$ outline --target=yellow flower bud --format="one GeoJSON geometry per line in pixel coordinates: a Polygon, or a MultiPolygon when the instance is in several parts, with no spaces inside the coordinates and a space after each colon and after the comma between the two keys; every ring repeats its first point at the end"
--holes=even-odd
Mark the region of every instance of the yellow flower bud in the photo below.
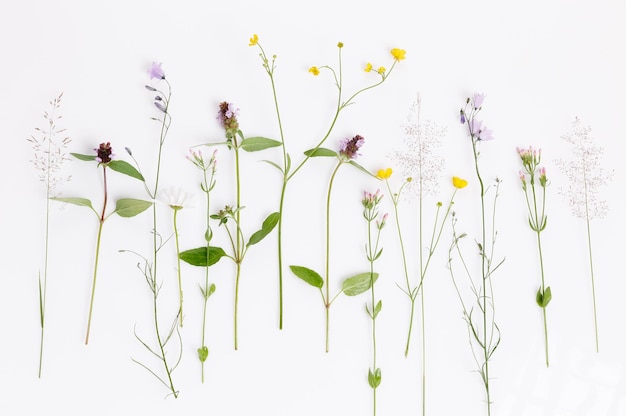
{"type": "Polygon", "coordinates": [[[402,49],[397,48],[393,48],[391,51],[391,53],[395,60],[398,61],[405,59],[405,57],[406,51],[402,49]]]}
{"type": "Polygon", "coordinates": [[[320,73],[319,69],[315,66],[311,66],[313,67],[309,68],[308,72],[312,73],[314,76],[318,76],[320,73]]]}
{"type": "Polygon", "coordinates": [[[367,63],[367,64],[364,70],[365,72],[369,72],[371,71],[373,67],[371,63],[367,63]]]}

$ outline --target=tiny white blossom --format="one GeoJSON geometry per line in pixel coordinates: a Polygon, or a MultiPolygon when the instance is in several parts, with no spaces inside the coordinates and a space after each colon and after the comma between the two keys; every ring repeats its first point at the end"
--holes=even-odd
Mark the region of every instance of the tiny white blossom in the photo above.
{"type": "Polygon", "coordinates": [[[157,199],[170,207],[175,210],[179,210],[185,207],[193,207],[193,200],[194,196],[180,188],[172,187],[166,187],[158,192],[157,199]]]}

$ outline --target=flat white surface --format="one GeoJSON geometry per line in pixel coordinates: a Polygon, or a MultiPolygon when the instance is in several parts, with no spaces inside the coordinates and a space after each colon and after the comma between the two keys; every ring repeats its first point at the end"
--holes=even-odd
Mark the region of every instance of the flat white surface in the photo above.
{"type": "MultiPolygon", "coordinates": [[[[497,316],[503,339],[491,362],[493,415],[626,415],[625,290],[622,249],[624,225],[622,189],[626,107],[624,2],[551,1],[317,2],[248,1],[233,2],[17,1],[0,14],[2,97],[0,101],[4,155],[0,168],[1,213],[0,312],[1,338],[0,413],[7,415],[64,414],[362,415],[371,413],[371,393],[366,377],[370,359],[370,324],[363,307],[367,297],[340,298],[332,307],[330,354],[323,351],[323,310],[318,293],[285,270],[285,329],[278,331],[276,234],[252,249],[244,262],[240,296],[240,350],[232,350],[233,267],[223,260],[211,275],[218,288],[209,304],[207,380],[201,385],[196,353],[200,332],[202,270],[184,265],[186,311],[182,363],[173,376],[180,398],[166,397],[167,390],[130,358],[147,359],[132,330],[151,338],[150,294],[131,257],[117,252],[121,249],[149,250],[150,213],[129,220],[113,216],[105,225],[93,328],[89,347],[83,345],[97,223],[86,209],[74,206],[53,210],[44,374],[37,378],[39,340],[37,274],[42,265],[45,193],[30,162],[32,150],[27,142],[51,99],[64,92],[61,124],[73,140],[69,151],[87,154],[102,141],[111,141],[117,155],[128,160],[122,148],[129,147],[150,173],[158,136],[146,71],[152,61],[161,62],[173,87],[171,131],[165,146],[161,183],[197,191],[198,171],[184,158],[189,146],[223,138],[215,117],[219,101],[231,101],[241,108],[240,121],[244,134],[279,138],[269,81],[248,38],[256,32],[268,55],[277,54],[276,78],[288,149],[295,161],[325,133],[336,102],[335,90],[328,72],[314,78],[307,71],[310,66],[337,65],[337,42],[344,42],[343,67],[347,94],[368,83],[374,75],[361,71],[367,62],[391,67],[390,48],[404,48],[408,54],[382,86],[363,95],[341,117],[326,146],[335,147],[341,138],[361,134],[367,139],[358,163],[373,171],[393,164],[387,156],[402,145],[403,123],[418,92],[422,98],[422,117],[448,127],[441,150],[446,160],[440,199],[448,199],[450,175],[466,177],[471,184],[458,194],[456,206],[471,236],[478,192],[473,176],[470,143],[456,116],[466,97],[477,91],[487,94],[482,117],[497,139],[483,146],[481,162],[486,179],[502,178],[498,252],[507,259],[494,278],[497,316]],[[615,171],[613,181],[601,193],[611,207],[606,218],[592,222],[601,353],[595,352],[584,222],[573,217],[557,190],[566,183],[553,161],[568,156],[569,148],[561,138],[576,117],[591,126],[598,146],[605,148],[606,169],[615,171]],[[544,368],[541,317],[533,298],[539,281],[536,246],[526,223],[526,210],[517,175],[520,166],[515,147],[542,147],[551,182],[544,246],[546,277],[555,297],[549,307],[551,368],[544,368]]],[[[450,233],[446,233],[425,285],[427,320],[427,415],[484,415],[484,394],[468,348],[466,328],[444,263],[450,233]]],[[[402,281],[397,240],[391,226],[384,230],[378,294],[385,304],[379,319],[379,365],[384,373],[378,396],[378,414],[399,416],[421,414],[421,372],[419,324],[409,359],[402,356],[409,304],[394,284],[402,281]]],[[[332,164],[327,158],[310,161],[289,186],[285,218],[285,264],[300,264],[322,270],[325,193],[332,164]]],[[[367,268],[362,250],[365,234],[360,205],[361,192],[382,185],[347,167],[337,178],[334,192],[331,272],[335,291],[342,278],[367,268]]],[[[250,233],[278,204],[280,176],[260,159],[280,160],[273,148],[261,154],[243,154],[244,228],[250,233]]],[[[70,161],[63,169],[74,178],[64,186],[63,195],[88,197],[101,206],[101,172],[86,162],[70,161]]],[[[180,211],[181,246],[189,248],[202,244],[202,195],[197,192],[196,207],[180,211]]],[[[171,243],[164,248],[173,255],[161,265],[163,322],[167,323],[176,307],[175,253],[171,243]]],[[[221,148],[214,208],[233,203],[232,154],[221,148]]],[[[111,175],[111,197],[144,197],[140,183],[111,175]]],[[[407,225],[407,243],[415,260],[415,229],[407,225]]],[[[162,210],[163,233],[171,232],[167,210],[162,210]]],[[[417,205],[403,204],[402,213],[408,218],[417,205]]],[[[387,197],[383,210],[392,210],[387,197]]]]}

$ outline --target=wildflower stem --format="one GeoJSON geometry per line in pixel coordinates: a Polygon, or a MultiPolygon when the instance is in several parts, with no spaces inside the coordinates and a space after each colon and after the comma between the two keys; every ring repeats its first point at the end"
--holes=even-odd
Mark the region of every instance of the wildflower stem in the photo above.
{"type": "MultiPolygon", "coordinates": [[[[541,238],[541,233],[544,221],[545,205],[545,188],[544,188],[542,208],[542,213],[540,217],[537,206],[537,198],[536,194],[534,173],[533,171],[531,178],[531,187],[533,198],[534,216],[535,232],[536,232],[539,255],[539,259],[541,276],[541,290],[542,296],[545,296],[545,278],[541,238]]],[[[547,305],[542,305],[542,313],[544,329],[545,351],[546,367],[549,367],[549,348],[548,339],[547,316],[547,305]]]]}
{"type": "Polygon", "coordinates": [[[482,345],[484,361],[482,368],[482,377],[486,392],[487,408],[487,415],[490,416],[491,412],[491,404],[489,386],[489,361],[490,357],[488,344],[487,323],[487,295],[486,291],[487,281],[490,277],[487,268],[486,239],[486,224],[485,203],[484,199],[485,195],[485,189],[479,167],[478,160],[479,156],[477,148],[477,139],[472,137],[473,154],[474,158],[476,175],[479,182],[481,205],[481,246],[480,251],[481,261],[482,283],[481,287],[482,295],[482,323],[483,327],[482,336],[482,345]]]}
{"type": "Polygon", "coordinates": [[[326,206],[326,242],[325,265],[325,288],[326,292],[325,301],[325,307],[326,309],[325,318],[326,323],[325,327],[325,351],[329,353],[329,323],[330,317],[329,312],[331,304],[330,297],[329,265],[330,263],[330,213],[331,193],[334,180],[339,168],[343,163],[340,159],[332,174],[329,183],[326,206]]]}
{"type": "Polygon", "coordinates": [[[46,204],[45,227],[44,250],[44,262],[43,285],[42,283],[41,274],[39,274],[39,296],[40,318],[40,324],[41,328],[40,337],[39,366],[38,371],[38,377],[41,378],[43,361],[44,337],[45,314],[46,306],[47,285],[48,265],[49,239],[50,206],[51,188],[51,176],[52,134],[53,119],[50,117],[50,128],[48,134],[48,141],[46,171],[45,177],[46,183],[46,204]]]}
{"type": "Polygon", "coordinates": [[[586,222],[587,234],[587,238],[589,258],[590,265],[591,281],[592,292],[593,308],[594,318],[595,338],[596,352],[599,352],[599,340],[597,320],[597,308],[596,301],[595,284],[593,262],[592,250],[591,239],[591,234],[590,221],[588,216],[586,222]]]}
{"type": "Polygon", "coordinates": [[[239,148],[236,142],[236,137],[233,139],[235,156],[236,182],[236,203],[237,209],[235,214],[236,230],[235,240],[236,238],[235,258],[236,268],[235,289],[234,312],[234,349],[238,350],[238,309],[239,287],[241,272],[241,267],[243,259],[243,255],[242,251],[243,241],[240,218],[241,206],[241,194],[240,171],[239,148]]]}
{"type": "Polygon", "coordinates": [[[108,196],[107,186],[106,165],[103,165],[103,175],[104,197],[103,208],[99,220],[99,224],[97,236],[96,251],[95,256],[93,278],[90,302],[87,327],[85,341],[85,345],[87,345],[89,341],[90,329],[95,296],[97,273],[102,231],[104,222],[106,218],[105,216],[108,196]]]}
{"type": "MultiPolygon", "coordinates": [[[[207,266],[205,269],[205,278],[203,294],[204,295],[203,304],[203,313],[202,326],[201,343],[202,347],[206,347],[205,339],[207,315],[207,306],[209,295],[209,269],[210,235],[210,192],[213,181],[214,170],[212,170],[211,180],[210,183],[207,179],[207,173],[206,169],[203,169],[204,188],[206,195],[206,233],[205,237],[206,241],[206,256],[207,266]]],[[[201,360],[201,380],[204,384],[205,376],[205,360],[201,360]]]]}
{"type": "Polygon", "coordinates": [[[180,259],[180,254],[179,237],[177,223],[177,216],[179,209],[175,207],[173,215],[173,225],[175,241],[176,248],[177,268],[179,296],[179,323],[180,327],[183,327],[183,294],[181,274],[180,259]]]}

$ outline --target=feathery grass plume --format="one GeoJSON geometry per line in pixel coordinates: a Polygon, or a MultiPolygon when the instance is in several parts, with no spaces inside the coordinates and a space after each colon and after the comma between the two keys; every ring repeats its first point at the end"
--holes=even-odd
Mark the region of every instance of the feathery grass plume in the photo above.
{"type": "MultiPolygon", "coordinates": [[[[293,169],[290,155],[287,150],[284,130],[278,100],[275,75],[277,57],[273,54],[271,61],[260,43],[258,35],[254,34],[249,40],[249,46],[259,48],[262,65],[270,79],[272,94],[280,135],[280,142],[282,153],[282,160],[278,163],[270,161],[265,161],[278,169],[282,176],[282,183],[281,194],[279,203],[277,256],[279,276],[279,329],[283,329],[283,318],[284,314],[283,301],[283,258],[282,251],[283,243],[282,234],[284,215],[286,190],[289,182],[294,176],[306,163],[312,157],[321,155],[328,150],[321,148],[329,137],[342,111],[350,105],[355,103],[355,99],[362,93],[380,85],[388,78],[398,62],[405,59],[406,51],[398,48],[393,48],[390,52],[394,61],[388,71],[381,65],[376,72],[376,81],[356,91],[345,100],[344,95],[342,52],[344,46],[343,42],[338,42],[338,70],[326,65],[318,67],[313,66],[307,71],[317,78],[323,70],[330,72],[337,88],[337,101],[335,113],[325,133],[313,148],[305,152],[305,158],[293,169]]],[[[365,72],[371,72],[373,68],[372,64],[368,63],[365,68],[365,72]]]]}
{"type": "Polygon", "coordinates": [[[45,206],[44,251],[43,267],[38,276],[39,311],[40,321],[40,337],[39,354],[38,377],[42,377],[45,319],[47,294],[49,247],[50,203],[51,197],[59,197],[61,193],[60,186],[71,179],[71,176],[61,175],[62,164],[70,158],[66,152],[71,140],[65,133],[66,129],[58,127],[57,123],[62,117],[59,113],[63,93],[61,93],[49,103],[50,109],[42,114],[47,126],[40,128],[35,128],[36,134],[30,136],[27,141],[31,143],[33,151],[33,157],[31,161],[38,173],[40,181],[44,184],[46,205],[45,206]]]}
{"type": "Polygon", "coordinates": [[[436,203],[435,221],[432,226],[432,234],[429,240],[425,241],[424,230],[431,227],[424,227],[425,201],[430,197],[436,197],[440,189],[440,179],[445,163],[440,151],[441,141],[446,132],[446,128],[432,121],[421,119],[421,99],[419,95],[411,107],[406,121],[403,125],[405,135],[402,148],[396,150],[392,153],[391,158],[404,179],[397,192],[392,191],[389,180],[391,169],[380,171],[377,176],[385,181],[393,202],[397,235],[400,243],[404,277],[404,287],[398,285],[410,302],[409,321],[404,354],[408,356],[411,342],[416,303],[419,295],[421,302],[422,368],[422,414],[426,414],[426,345],[424,280],[453,202],[452,198],[441,218],[440,214],[443,205],[440,201],[436,203]],[[402,198],[412,202],[416,197],[418,201],[417,214],[419,230],[418,235],[418,279],[415,283],[411,281],[400,217],[399,205],[402,198]]]}
{"type": "Polygon", "coordinates": [[[572,146],[572,157],[568,159],[559,159],[555,161],[557,165],[568,179],[569,183],[565,188],[561,188],[559,193],[568,200],[573,216],[585,220],[592,295],[596,353],[599,352],[599,340],[597,314],[597,306],[591,232],[591,220],[605,218],[608,211],[608,206],[606,201],[600,198],[599,192],[612,180],[614,170],[608,170],[603,166],[602,159],[605,149],[597,146],[591,132],[591,127],[582,124],[577,117],[572,124],[572,130],[561,137],[572,146]]]}
{"type": "Polygon", "coordinates": [[[485,390],[487,416],[491,415],[490,363],[500,342],[500,331],[495,319],[495,301],[492,281],[496,271],[505,260],[494,261],[497,236],[496,225],[497,202],[499,195],[500,180],[496,177],[493,192],[493,200],[490,214],[487,205],[487,194],[491,187],[485,185],[479,162],[480,156],[479,147],[486,141],[493,140],[493,134],[477,117],[481,111],[485,95],[475,93],[472,98],[467,98],[465,105],[460,111],[459,121],[466,126],[471,145],[476,179],[478,183],[480,206],[480,236],[475,241],[478,254],[480,258],[480,274],[470,270],[470,265],[466,261],[459,243],[467,234],[457,232],[458,218],[454,212],[451,219],[453,238],[448,253],[448,266],[451,278],[462,307],[463,315],[468,328],[469,345],[485,390]],[[462,293],[457,282],[453,257],[455,252],[462,271],[466,276],[471,294],[462,293]]]}
{"type": "Polygon", "coordinates": [[[540,167],[542,153],[541,149],[536,150],[531,147],[527,148],[517,149],[517,152],[520,157],[523,169],[519,173],[520,178],[529,214],[528,223],[532,231],[536,232],[541,278],[541,285],[536,295],[536,303],[542,308],[545,346],[545,355],[546,367],[549,367],[548,327],[547,322],[547,313],[546,309],[552,298],[552,291],[550,287],[545,285],[545,277],[541,234],[545,229],[547,225],[547,215],[545,214],[546,196],[546,188],[548,184],[545,167],[540,167]],[[538,191],[536,185],[538,179],[541,196],[538,195],[538,191]]]}

